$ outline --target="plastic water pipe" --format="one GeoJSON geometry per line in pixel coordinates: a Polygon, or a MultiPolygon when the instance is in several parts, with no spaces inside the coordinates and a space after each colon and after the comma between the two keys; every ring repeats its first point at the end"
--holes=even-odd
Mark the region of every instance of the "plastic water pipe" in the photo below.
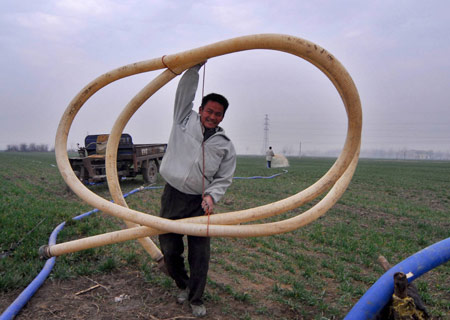
{"type": "MultiPolygon", "coordinates": [[[[36,277],[22,292],[4,312],[0,316],[0,320],[9,320],[14,318],[26,304],[42,285],[54,267],[56,257],[52,257],[47,260],[41,271],[36,277]]],[[[53,245],[56,244],[57,235],[65,227],[65,222],[63,222],[55,228],[51,234],[49,240],[49,245],[53,245]]],[[[150,186],[144,187],[137,188],[123,195],[125,198],[133,194],[143,190],[156,189],[162,188],[162,186],[150,186]]],[[[80,220],[91,215],[99,211],[97,208],[72,218],[72,220],[80,220]]],[[[260,177],[235,177],[235,179],[257,179],[260,177]]],[[[283,174],[281,173],[268,177],[261,177],[264,178],[271,178],[283,174]]],[[[288,170],[284,170],[286,174],[288,170]]]]}
{"type": "MultiPolygon", "coordinates": [[[[22,292],[4,312],[0,316],[0,320],[9,320],[14,318],[26,304],[42,285],[52,270],[55,264],[56,257],[52,257],[47,260],[39,274],[36,277],[22,292]]],[[[66,222],[61,222],[53,231],[50,236],[49,241],[49,245],[55,245],[58,233],[64,228],[66,222]]],[[[160,186],[150,186],[146,187],[137,188],[123,195],[126,197],[142,190],[163,188],[160,186]]],[[[99,211],[98,209],[95,209],[77,216],[71,219],[74,220],[79,220],[99,211]]]]}
{"type": "Polygon", "coordinates": [[[276,174],[269,176],[261,176],[245,177],[233,177],[233,179],[271,179],[280,175],[284,174],[288,172],[289,171],[284,169],[282,170],[285,172],[276,174]]]}
{"type": "MultiPolygon", "coordinates": [[[[124,198],[128,197],[128,196],[143,190],[156,189],[164,188],[161,186],[149,186],[147,187],[143,187],[137,188],[125,194],[124,193],[124,198]]],[[[94,213],[99,211],[99,209],[94,209],[90,211],[80,215],[73,218],[71,219],[75,220],[79,220],[94,213]]]]}
{"type": "MultiPolygon", "coordinates": [[[[24,290],[14,302],[4,311],[0,317],[0,320],[9,320],[14,318],[31,298],[42,285],[54,267],[56,257],[48,259],[40,273],[37,276],[24,290]]],[[[53,245],[56,244],[56,240],[58,233],[65,227],[65,221],[55,228],[51,234],[49,241],[49,245],[53,245]]],[[[149,186],[147,187],[143,187],[137,188],[123,195],[125,198],[142,190],[155,189],[163,188],[160,186],[149,186]]],[[[234,179],[271,179],[284,173],[279,173],[268,177],[257,176],[253,177],[234,177],[234,179]]],[[[80,220],[90,215],[99,211],[97,208],[72,218],[72,220],[80,220]]],[[[285,174],[289,171],[283,170],[285,174]]]]}
{"type": "MultiPolygon", "coordinates": [[[[65,181],[77,195],[95,208],[102,208],[103,212],[133,223],[162,232],[171,232],[199,236],[207,235],[214,236],[252,236],[286,232],[302,226],[316,219],[325,213],[342,195],[349,183],[358,159],[361,139],[362,119],[361,102],[355,85],[349,74],[336,58],[318,45],[303,39],[288,35],[265,34],[234,38],[175,54],[123,66],[110,71],[96,78],[87,85],[75,96],[67,107],[58,126],[55,142],[55,151],[58,167],[65,181]],[[130,119],[142,105],[147,100],[176,76],[188,68],[202,61],[232,53],[257,49],[277,50],[303,58],[314,65],[329,78],[338,91],[346,110],[348,121],[348,128],[343,150],[330,170],[312,186],[288,198],[267,205],[229,213],[228,217],[216,215],[214,219],[217,224],[209,225],[199,222],[203,217],[184,222],[170,220],[136,211],[127,207],[118,183],[117,176],[116,153],[122,131],[130,119]],[[67,137],[74,119],[86,101],[101,89],[115,81],[134,75],[160,69],[164,70],[132,98],[117,119],[108,139],[106,154],[106,174],[111,195],[116,204],[111,203],[87,189],[75,175],[68,160],[67,149],[67,137]],[[310,201],[329,190],[327,195],[311,209],[294,217],[280,222],[245,225],[239,223],[250,218],[255,220],[280,214],[310,201]],[[233,218],[230,224],[222,225],[229,217],[233,218]]],[[[50,255],[54,246],[49,246],[48,250],[50,255]]]]}
{"type": "MultiPolygon", "coordinates": [[[[48,259],[40,273],[37,276],[24,290],[9,307],[4,311],[0,317],[0,320],[6,320],[13,319],[41,286],[44,282],[52,270],[55,263],[55,257],[51,257],[53,258],[48,259]]],[[[63,222],[54,229],[50,236],[49,241],[49,245],[55,244],[58,233],[64,228],[65,222],[63,222]]]]}
{"type": "Polygon", "coordinates": [[[410,282],[427,272],[450,260],[450,237],[428,247],[414,254],[393,267],[382,276],[375,283],[361,298],[350,311],[343,320],[350,320],[373,319],[389,301],[394,291],[394,286],[393,275],[397,272],[402,272],[406,274],[413,273],[407,280],[410,282]]]}

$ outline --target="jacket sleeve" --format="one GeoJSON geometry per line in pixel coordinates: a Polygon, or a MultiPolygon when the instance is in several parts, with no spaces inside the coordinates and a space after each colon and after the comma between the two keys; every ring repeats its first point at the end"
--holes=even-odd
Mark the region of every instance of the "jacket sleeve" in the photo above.
{"type": "Polygon", "coordinates": [[[214,176],[213,180],[205,190],[205,194],[209,194],[213,199],[215,204],[222,198],[226,191],[229,186],[231,185],[236,166],[236,153],[232,144],[229,152],[225,156],[222,161],[217,172],[214,176]]]}
{"type": "Polygon", "coordinates": [[[196,65],[187,70],[181,78],[177,88],[174,109],[174,119],[173,119],[175,123],[181,123],[190,113],[193,107],[193,103],[197,89],[199,80],[199,76],[198,72],[201,67],[200,65],[196,65]]]}

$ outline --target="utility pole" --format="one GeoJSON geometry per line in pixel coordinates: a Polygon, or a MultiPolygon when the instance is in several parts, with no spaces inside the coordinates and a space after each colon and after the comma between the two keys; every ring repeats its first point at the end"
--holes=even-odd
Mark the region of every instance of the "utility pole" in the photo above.
{"type": "Polygon", "coordinates": [[[268,114],[265,114],[264,123],[263,131],[264,129],[263,147],[262,154],[266,154],[265,153],[268,148],[269,142],[269,119],[268,114]]]}
{"type": "Polygon", "coordinates": [[[301,152],[302,144],[300,140],[299,145],[299,158],[301,158],[301,152]]]}

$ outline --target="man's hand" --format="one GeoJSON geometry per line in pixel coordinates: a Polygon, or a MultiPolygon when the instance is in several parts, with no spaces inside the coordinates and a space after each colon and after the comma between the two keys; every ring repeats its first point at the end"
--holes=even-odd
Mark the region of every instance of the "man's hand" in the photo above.
{"type": "Polygon", "coordinates": [[[205,214],[213,214],[214,206],[214,202],[211,196],[209,195],[205,195],[202,202],[202,207],[205,212],[205,214]]]}

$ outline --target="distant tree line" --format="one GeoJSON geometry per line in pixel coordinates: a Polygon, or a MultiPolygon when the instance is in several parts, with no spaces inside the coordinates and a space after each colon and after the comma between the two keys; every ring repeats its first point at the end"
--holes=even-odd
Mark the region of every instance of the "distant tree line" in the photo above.
{"type": "MultiPolygon", "coordinates": [[[[412,160],[450,160],[450,151],[417,150],[415,149],[366,149],[362,148],[360,155],[361,158],[378,159],[412,160]]],[[[300,156],[305,157],[338,157],[342,150],[336,149],[328,150],[303,150],[300,156]]],[[[279,153],[289,156],[296,156],[299,154],[295,154],[295,148],[287,146],[286,147],[275,149],[280,150],[279,153]]]]}
{"type": "Polygon", "coordinates": [[[14,144],[7,145],[7,147],[5,151],[10,152],[49,152],[49,148],[47,144],[38,144],[32,143],[28,144],[24,143],[22,143],[18,145],[12,145],[14,144]]]}
{"type": "Polygon", "coordinates": [[[363,150],[361,153],[361,157],[372,158],[386,159],[409,160],[450,160],[450,152],[445,152],[428,150],[424,150],[404,149],[398,150],[390,149],[386,150],[382,149],[377,149],[373,150],[363,150]]]}

